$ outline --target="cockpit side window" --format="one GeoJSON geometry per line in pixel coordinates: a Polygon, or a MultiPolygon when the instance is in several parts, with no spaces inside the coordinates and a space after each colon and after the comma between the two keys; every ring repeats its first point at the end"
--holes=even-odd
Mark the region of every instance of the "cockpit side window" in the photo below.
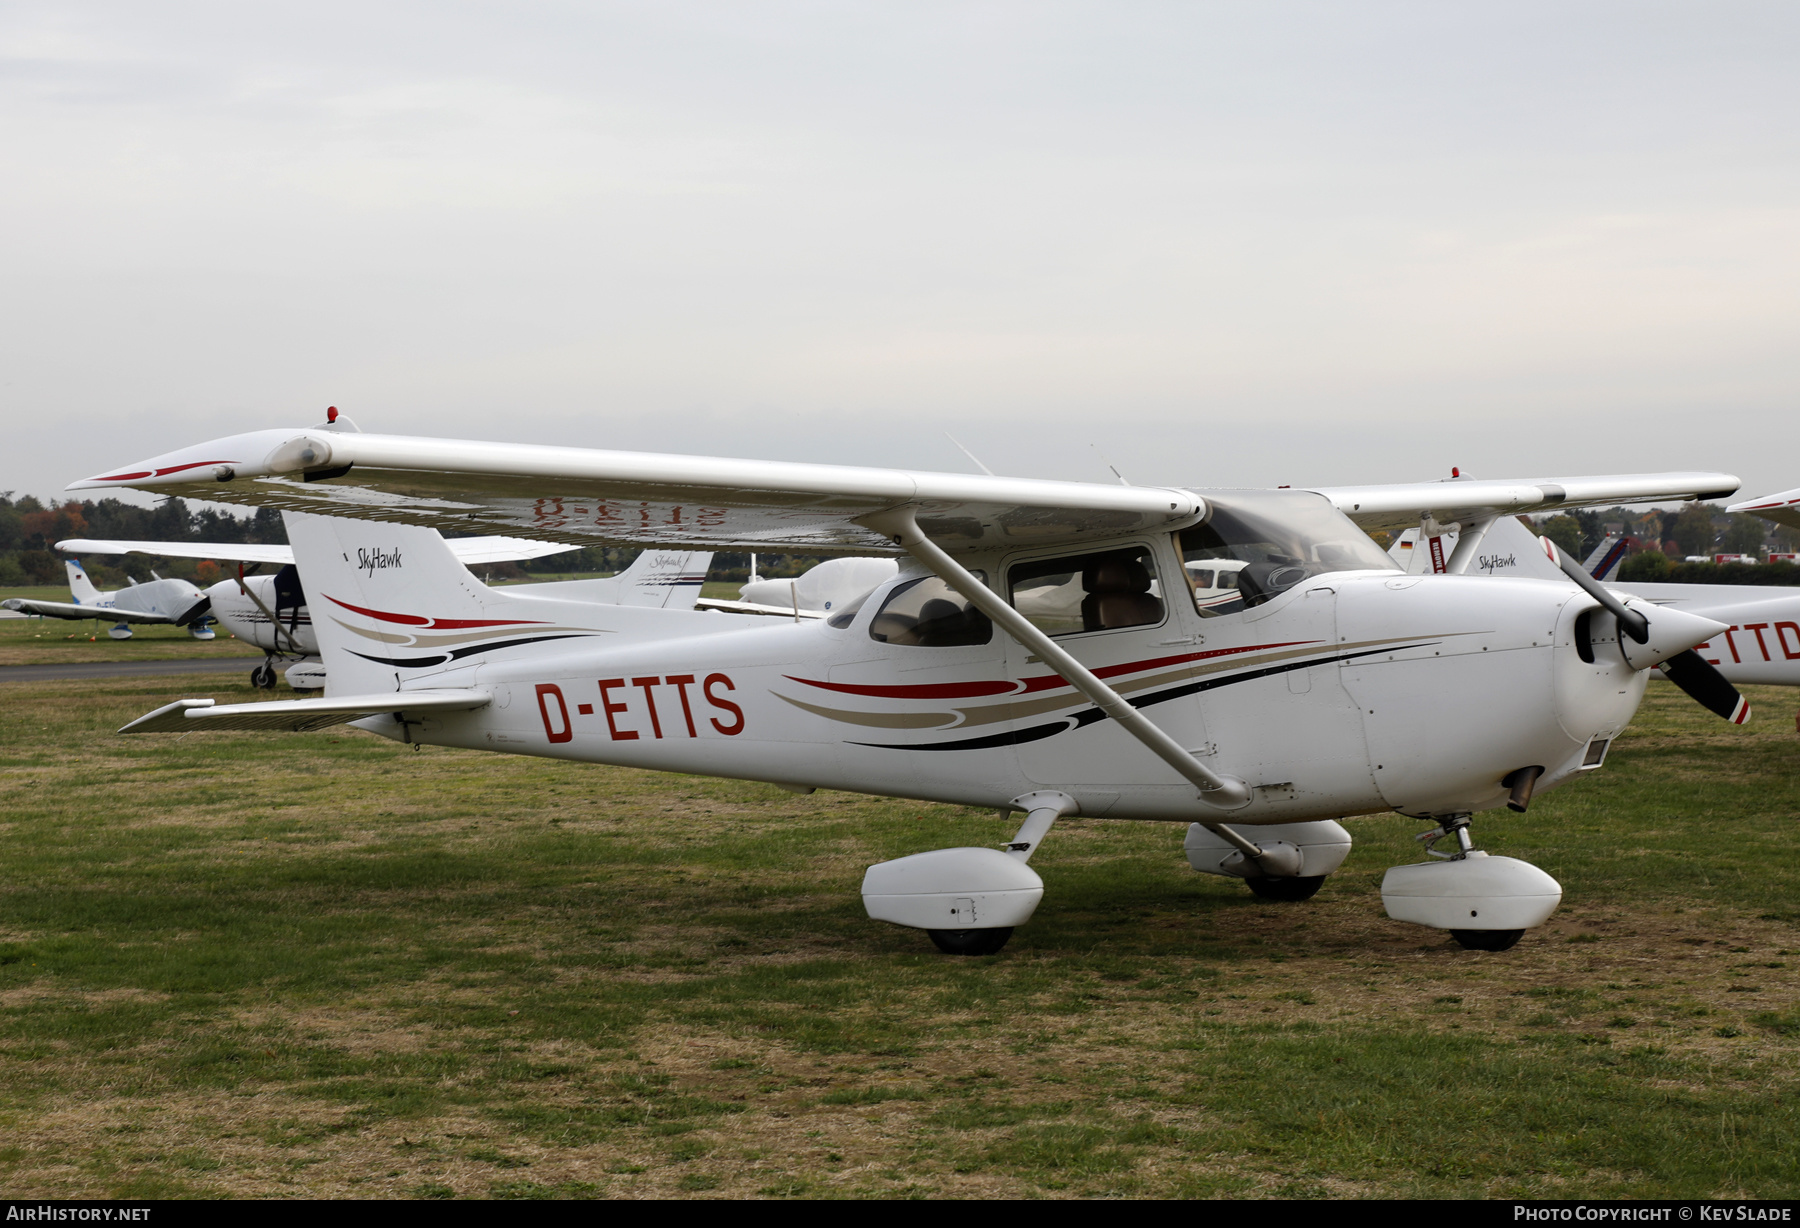
{"type": "Polygon", "coordinates": [[[1012,567],[1007,574],[1014,607],[1041,630],[1052,636],[1157,624],[1163,621],[1164,611],[1152,552],[1148,547],[1137,546],[1114,550],[1025,562],[1012,567]]]}
{"type": "Polygon", "coordinates": [[[1308,491],[1207,491],[1208,513],[1206,520],[1177,534],[1177,542],[1200,615],[1210,617],[1239,612],[1262,604],[1306,579],[1326,573],[1356,570],[1398,571],[1398,567],[1366,534],[1322,497],[1308,491]]]}
{"type": "MultiPolygon", "coordinates": [[[[930,647],[981,645],[991,642],[993,628],[990,620],[938,577],[930,576],[896,586],[891,590],[870,623],[870,636],[874,640],[891,644],[930,647]]],[[[985,581],[985,573],[973,572],[976,578],[985,581]]]]}

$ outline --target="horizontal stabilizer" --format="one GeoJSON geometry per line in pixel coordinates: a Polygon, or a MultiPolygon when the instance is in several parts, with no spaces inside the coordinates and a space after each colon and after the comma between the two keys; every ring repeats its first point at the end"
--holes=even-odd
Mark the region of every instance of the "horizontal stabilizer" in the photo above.
{"type": "MultiPolygon", "coordinates": [[[[61,552],[107,555],[141,554],[166,558],[189,558],[281,566],[294,563],[293,549],[289,545],[259,543],[175,542],[140,540],[64,539],[54,544],[61,552]]],[[[570,545],[504,536],[446,539],[452,554],[465,565],[528,560],[571,551],[570,545]]]]}
{"type": "Polygon", "coordinates": [[[175,625],[178,619],[164,614],[151,613],[108,607],[20,598],[12,598],[0,603],[0,607],[29,615],[75,620],[95,619],[110,622],[175,625]]]}
{"type": "Polygon", "coordinates": [[[198,730],[256,730],[307,731],[320,729],[384,713],[403,713],[417,717],[432,712],[469,710],[487,705],[491,697],[488,691],[462,688],[425,690],[218,706],[212,699],[182,699],[158,709],[121,728],[118,733],[187,732],[198,730]]]}

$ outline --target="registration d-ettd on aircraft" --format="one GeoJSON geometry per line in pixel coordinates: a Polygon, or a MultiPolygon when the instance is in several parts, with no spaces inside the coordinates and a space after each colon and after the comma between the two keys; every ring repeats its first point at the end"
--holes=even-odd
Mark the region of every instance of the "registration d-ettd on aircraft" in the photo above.
{"type": "Polygon", "coordinates": [[[1389,870],[1382,891],[1390,916],[1450,931],[1466,947],[1503,950],[1555,910],[1561,889],[1542,869],[1476,848],[1469,818],[1596,770],[1642,698],[1647,671],[1717,634],[1720,624],[1675,610],[1631,604],[1633,635],[1588,643],[1602,601],[1572,582],[1405,576],[1360,528],[1481,521],[1556,507],[1731,494],[1735,477],[1704,473],[1277,490],[1134,487],[377,435],[318,427],[237,434],[102,472],[70,489],[132,489],[282,509],[329,678],[325,698],[236,705],[180,700],[127,725],[127,732],[319,728],[343,722],[398,740],[902,796],[1025,813],[1007,847],[928,850],[868,868],[862,892],[870,917],[924,930],[946,952],[994,952],[1037,908],[1045,885],[1028,863],[1060,815],[1183,822],[1194,867],[1243,878],[1258,895],[1304,900],[1342,863],[1351,841],[1339,818],[1396,810],[1424,821],[1430,860],[1389,870]],[[899,573],[830,618],[794,621],[573,603],[482,586],[447,550],[435,529],[513,534],[545,541],[898,557],[899,573]],[[399,552],[403,567],[359,568],[359,552],[399,552]],[[1235,572],[1232,592],[1216,592],[1219,570],[1235,572]]]}

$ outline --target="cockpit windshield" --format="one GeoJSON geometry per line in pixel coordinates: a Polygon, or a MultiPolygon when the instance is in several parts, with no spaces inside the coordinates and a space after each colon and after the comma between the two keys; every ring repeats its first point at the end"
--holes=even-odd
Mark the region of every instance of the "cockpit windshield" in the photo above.
{"type": "Polygon", "coordinates": [[[1304,580],[1325,573],[1354,570],[1400,570],[1379,546],[1321,495],[1304,491],[1235,490],[1204,493],[1209,509],[1206,520],[1177,534],[1186,569],[1193,583],[1197,608],[1204,617],[1230,614],[1260,605],[1304,580]]]}

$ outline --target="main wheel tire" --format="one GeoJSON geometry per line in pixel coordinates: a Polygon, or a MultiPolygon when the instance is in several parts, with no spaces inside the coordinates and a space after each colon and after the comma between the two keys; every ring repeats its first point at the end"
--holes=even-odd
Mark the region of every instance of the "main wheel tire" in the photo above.
{"type": "Polygon", "coordinates": [[[1465,949],[1495,952],[1508,950],[1518,943],[1524,934],[1524,930],[1460,930],[1454,929],[1450,931],[1453,938],[1465,949]]]}
{"type": "Polygon", "coordinates": [[[276,685],[276,675],[274,669],[265,663],[253,669],[250,680],[254,688],[265,690],[272,690],[276,685]]]}
{"type": "Polygon", "coordinates": [[[1311,898],[1319,891],[1325,881],[1326,875],[1302,877],[1262,877],[1245,879],[1246,883],[1252,892],[1265,899],[1293,902],[1303,901],[1311,898]]]}
{"type": "Polygon", "coordinates": [[[1014,931],[1012,927],[964,930],[928,930],[929,937],[941,952],[954,955],[988,955],[996,953],[1005,946],[1014,931]]]}

